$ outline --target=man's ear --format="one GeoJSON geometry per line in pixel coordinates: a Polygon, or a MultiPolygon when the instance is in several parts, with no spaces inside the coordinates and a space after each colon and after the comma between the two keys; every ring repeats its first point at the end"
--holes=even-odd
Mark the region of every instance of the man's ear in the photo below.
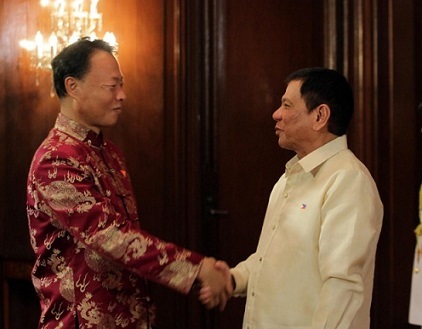
{"type": "Polygon", "coordinates": [[[64,82],[65,87],[68,94],[70,96],[73,98],[77,98],[79,89],[79,81],[77,80],[73,77],[67,77],[64,82]]]}
{"type": "Polygon", "coordinates": [[[331,114],[331,110],[327,104],[322,104],[315,108],[314,111],[314,129],[316,130],[320,130],[324,127],[328,127],[328,122],[331,114]]]}

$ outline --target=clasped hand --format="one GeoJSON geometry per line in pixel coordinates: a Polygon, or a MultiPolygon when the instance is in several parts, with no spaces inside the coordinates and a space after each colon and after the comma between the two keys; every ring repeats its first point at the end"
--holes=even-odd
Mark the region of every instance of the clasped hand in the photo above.
{"type": "Polygon", "coordinates": [[[231,281],[231,274],[229,270],[229,266],[223,261],[216,261],[214,258],[206,257],[203,262],[198,277],[202,285],[199,294],[199,300],[209,309],[219,306],[219,310],[222,311],[225,307],[228,300],[232,295],[233,289],[231,281]]]}

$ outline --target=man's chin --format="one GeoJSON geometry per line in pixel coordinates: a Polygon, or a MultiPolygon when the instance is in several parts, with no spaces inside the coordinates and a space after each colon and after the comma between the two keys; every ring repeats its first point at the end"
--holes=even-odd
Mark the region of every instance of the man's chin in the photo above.
{"type": "Polygon", "coordinates": [[[282,139],[282,137],[279,137],[278,142],[278,144],[281,148],[286,149],[286,145],[287,147],[285,140],[282,139]]]}
{"type": "Polygon", "coordinates": [[[280,148],[291,151],[294,151],[292,147],[287,143],[286,142],[286,141],[280,138],[278,141],[278,146],[279,144],[280,148]]]}

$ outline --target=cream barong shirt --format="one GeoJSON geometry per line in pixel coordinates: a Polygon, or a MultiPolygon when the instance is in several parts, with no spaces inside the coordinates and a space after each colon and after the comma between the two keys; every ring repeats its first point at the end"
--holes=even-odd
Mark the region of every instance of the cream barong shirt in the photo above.
{"type": "Polygon", "coordinates": [[[256,252],[231,270],[236,282],[235,296],[247,296],[243,329],[370,329],[370,309],[372,294],[376,249],[382,223],[383,207],[375,184],[368,170],[347,147],[347,136],[341,136],[321,147],[300,160],[295,156],[286,165],[286,171],[275,185],[271,194],[256,252]]]}

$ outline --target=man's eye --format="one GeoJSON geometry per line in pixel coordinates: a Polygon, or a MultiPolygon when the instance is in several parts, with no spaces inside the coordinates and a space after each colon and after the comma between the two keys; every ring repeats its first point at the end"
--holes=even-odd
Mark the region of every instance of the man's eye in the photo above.
{"type": "Polygon", "coordinates": [[[117,85],[113,84],[115,85],[103,85],[102,87],[106,89],[113,90],[115,89],[117,85]]]}

